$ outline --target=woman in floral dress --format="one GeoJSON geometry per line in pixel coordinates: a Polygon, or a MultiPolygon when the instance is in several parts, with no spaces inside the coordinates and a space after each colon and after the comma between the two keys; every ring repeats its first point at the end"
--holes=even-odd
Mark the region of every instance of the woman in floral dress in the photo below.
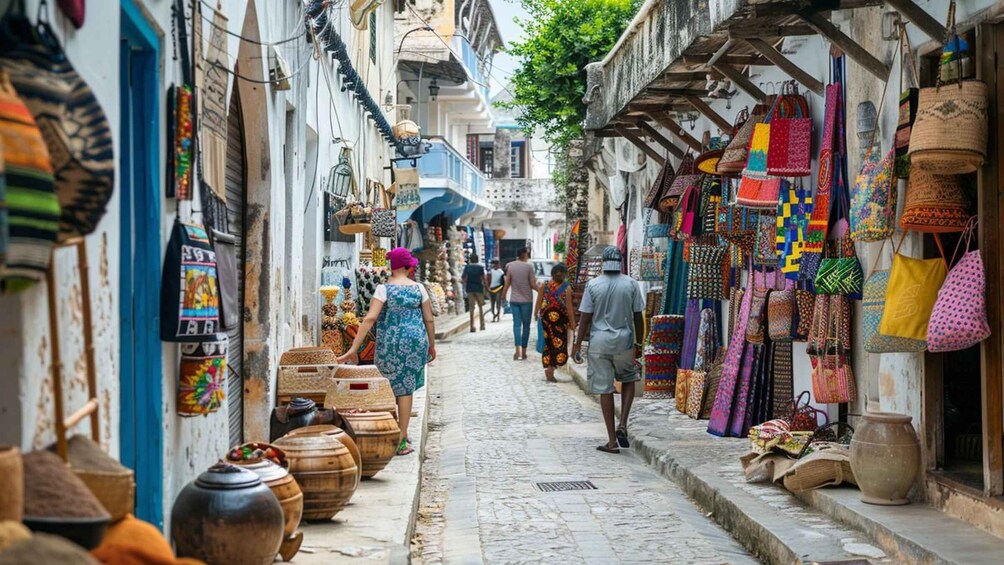
{"type": "Polygon", "coordinates": [[[348,353],[339,358],[340,363],[358,363],[358,351],[371,328],[376,325],[376,341],[375,365],[390,382],[397,401],[398,416],[402,437],[397,451],[397,455],[405,455],[412,452],[407,435],[412,408],[412,394],[424,385],[425,365],[435,359],[434,324],[430,301],[424,287],[411,279],[408,275],[417,264],[409,250],[398,247],[386,254],[393,272],[386,284],[379,285],[374,293],[369,311],[363,320],[348,353]]]}
{"type": "Polygon", "coordinates": [[[548,382],[557,382],[554,376],[555,368],[564,366],[568,359],[568,341],[569,329],[576,326],[575,314],[570,287],[565,280],[568,271],[566,265],[558,263],[551,269],[551,280],[540,284],[538,291],[538,299],[535,306],[535,317],[540,320],[543,327],[543,342],[542,363],[545,369],[545,377],[548,382]]]}

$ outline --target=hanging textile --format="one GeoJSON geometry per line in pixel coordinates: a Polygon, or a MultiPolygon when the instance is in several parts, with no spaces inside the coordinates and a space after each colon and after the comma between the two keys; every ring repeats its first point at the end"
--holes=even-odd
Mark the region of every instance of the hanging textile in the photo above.
{"type": "Polygon", "coordinates": [[[746,351],[745,335],[747,322],[752,300],[752,292],[745,292],[742,297],[742,301],[737,313],[735,324],[725,356],[722,374],[712,408],[708,429],[709,433],[719,436],[724,436],[728,434],[733,402],[736,396],[738,382],[746,351]]]}
{"type": "Polygon", "coordinates": [[[586,282],[578,280],[579,266],[579,240],[581,220],[576,220],[571,229],[569,235],[566,254],[566,264],[570,276],[573,282],[586,282]]]}

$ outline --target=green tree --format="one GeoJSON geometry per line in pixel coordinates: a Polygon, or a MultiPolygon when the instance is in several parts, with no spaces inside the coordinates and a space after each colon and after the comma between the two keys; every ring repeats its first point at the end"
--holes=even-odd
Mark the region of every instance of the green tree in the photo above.
{"type": "Polygon", "coordinates": [[[613,46],[636,11],[639,0],[520,0],[530,17],[520,23],[524,29],[524,39],[511,44],[505,51],[519,60],[520,64],[511,80],[512,101],[500,103],[501,107],[516,110],[518,124],[529,132],[541,127],[547,141],[559,147],[565,148],[569,141],[581,136],[586,107],[582,101],[586,87],[585,66],[604,57],[613,46]]]}

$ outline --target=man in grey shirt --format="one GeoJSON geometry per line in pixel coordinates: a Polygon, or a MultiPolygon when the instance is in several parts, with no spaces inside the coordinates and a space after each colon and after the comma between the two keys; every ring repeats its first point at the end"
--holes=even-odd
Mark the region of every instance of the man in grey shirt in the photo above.
{"type": "Polygon", "coordinates": [[[609,441],[596,449],[609,453],[619,453],[619,447],[629,448],[626,428],[635,392],[635,384],[640,378],[636,360],[636,352],[644,333],[644,299],[637,281],[621,273],[622,255],[618,248],[609,245],[602,254],[604,274],[587,283],[579,309],[581,313],[579,328],[573,348],[573,359],[581,363],[581,344],[588,332],[589,338],[587,377],[589,393],[601,395],[601,407],[609,441]],[[620,420],[618,428],[614,428],[614,380],[622,383],[620,420]]]}

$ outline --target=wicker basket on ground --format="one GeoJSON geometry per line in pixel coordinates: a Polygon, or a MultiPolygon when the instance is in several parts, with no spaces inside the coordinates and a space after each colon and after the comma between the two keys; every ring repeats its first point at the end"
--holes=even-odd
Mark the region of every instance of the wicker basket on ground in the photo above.
{"type": "MultiPolygon", "coordinates": [[[[111,516],[111,523],[115,522],[134,512],[135,490],[134,472],[111,457],[94,441],[82,435],[75,435],[68,439],[68,463],[72,471],[88,488],[111,516]]],[[[49,449],[53,452],[57,451],[54,443],[49,449]]]]}
{"type": "Polygon", "coordinates": [[[330,348],[322,347],[292,348],[281,355],[278,372],[277,393],[277,403],[281,405],[287,403],[295,396],[307,398],[320,405],[324,402],[325,395],[337,368],[337,357],[330,348]]]}
{"type": "Polygon", "coordinates": [[[389,412],[397,420],[397,413],[396,399],[389,382],[375,366],[339,365],[328,388],[324,401],[326,407],[342,411],[354,410],[363,411],[380,411],[389,412]]]}

